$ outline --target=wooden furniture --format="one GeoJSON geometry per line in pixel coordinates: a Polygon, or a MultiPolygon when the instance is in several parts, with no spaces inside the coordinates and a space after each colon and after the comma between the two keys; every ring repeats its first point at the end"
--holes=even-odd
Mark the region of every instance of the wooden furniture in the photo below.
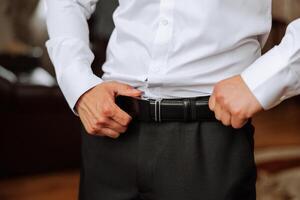
{"type": "Polygon", "coordinates": [[[4,177],[54,171],[55,170],[62,170],[79,167],[80,149],[80,134],[81,126],[77,117],[75,117],[67,105],[62,94],[57,86],[53,87],[38,86],[22,84],[1,77],[0,80],[0,145],[0,177],[4,177]]]}

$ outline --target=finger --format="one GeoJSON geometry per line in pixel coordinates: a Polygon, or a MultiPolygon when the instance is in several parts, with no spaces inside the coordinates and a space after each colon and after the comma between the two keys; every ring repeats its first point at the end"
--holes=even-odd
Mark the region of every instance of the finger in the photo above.
{"type": "Polygon", "coordinates": [[[232,116],[231,119],[231,123],[232,127],[238,129],[238,128],[242,128],[247,122],[248,119],[241,119],[237,117],[232,116]]]}
{"type": "Polygon", "coordinates": [[[95,125],[94,127],[90,119],[92,119],[92,116],[88,115],[90,114],[84,110],[81,110],[79,114],[80,119],[87,133],[91,135],[95,135],[98,130],[99,129],[95,129],[95,125]]]}
{"type": "Polygon", "coordinates": [[[140,96],[142,93],[143,92],[127,84],[115,82],[113,82],[113,90],[116,96],[122,95],[127,96],[140,96]]]}
{"type": "Polygon", "coordinates": [[[114,120],[109,118],[108,117],[107,122],[108,123],[104,124],[105,129],[106,128],[108,128],[113,130],[119,133],[124,133],[127,129],[127,127],[122,125],[114,120]]]}
{"type": "Polygon", "coordinates": [[[223,113],[221,106],[218,104],[217,103],[214,107],[215,118],[220,121],[222,116],[222,111],[223,113]]]}
{"type": "Polygon", "coordinates": [[[222,111],[221,120],[223,124],[223,125],[227,126],[231,125],[231,114],[229,112],[222,108],[222,111]]]}
{"type": "Polygon", "coordinates": [[[216,100],[214,94],[212,94],[209,99],[209,107],[211,111],[214,111],[215,106],[216,102],[216,100]]]}
{"type": "Polygon", "coordinates": [[[114,105],[112,110],[113,110],[111,117],[114,120],[123,126],[127,126],[132,119],[132,118],[129,114],[124,111],[119,107],[116,104],[114,105]]]}
{"type": "Polygon", "coordinates": [[[98,135],[103,135],[108,137],[113,138],[115,139],[119,137],[120,135],[119,133],[111,129],[107,128],[101,128],[98,132],[97,130],[97,135],[100,134],[98,135]]]}

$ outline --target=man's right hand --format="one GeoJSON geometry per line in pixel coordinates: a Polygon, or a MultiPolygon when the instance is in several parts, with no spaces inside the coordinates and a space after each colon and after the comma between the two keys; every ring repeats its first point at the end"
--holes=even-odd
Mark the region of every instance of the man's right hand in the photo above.
{"type": "Polygon", "coordinates": [[[96,86],[85,93],[80,97],[75,107],[84,126],[87,132],[92,135],[103,136],[107,136],[113,138],[117,138],[120,134],[125,132],[129,123],[132,119],[132,117],[124,111],[117,106],[115,102],[115,97],[121,95],[126,96],[137,97],[141,96],[142,91],[136,89],[129,85],[121,83],[114,81],[107,81],[109,82],[104,82],[96,86]]]}

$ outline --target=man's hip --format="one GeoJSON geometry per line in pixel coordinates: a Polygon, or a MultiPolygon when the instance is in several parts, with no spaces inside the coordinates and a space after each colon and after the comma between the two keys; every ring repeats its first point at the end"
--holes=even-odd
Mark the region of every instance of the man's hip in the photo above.
{"type": "Polygon", "coordinates": [[[80,186],[80,200],[107,199],[115,200],[136,199],[163,200],[173,199],[188,200],[198,199],[217,200],[234,199],[255,200],[255,191],[256,171],[253,152],[253,135],[254,129],[250,121],[241,130],[223,126],[220,122],[211,120],[150,122],[138,120],[134,118],[125,133],[116,140],[104,137],[91,136],[83,132],[82,137],[82,162],[80,186]]]}

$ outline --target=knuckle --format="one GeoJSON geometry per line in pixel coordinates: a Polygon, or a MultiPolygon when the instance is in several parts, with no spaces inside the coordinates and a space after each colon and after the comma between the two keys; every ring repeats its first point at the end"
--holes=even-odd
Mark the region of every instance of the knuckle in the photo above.
{"type": "Polygon", "coordinates": [[[241,110],[238,108],[234,108],[232,109],[231,110],[231,114],[234,116],[238,117],[238,119],[241,114],[241,110]]]}
{"type": "Polygon", "coordinates": [[[101,128],[103,129],[99,129],[101,130],[97,132],[99,132],[104,136],[112,138],[115,138],[117,135],[117,133],[111,130],[106,128],[101,128]]]}
{"type": "Polygon", "coordinates": [[[96,122],[97,125],[104,125],[106,122],[106,118],[102,117],[99,117],[96,122]]]}
{"type": "Polygon", "coordinates": [[[229,126],[231,124],[227,122],[223,122],[224,127],[225,126],[229,126]]]}
{"type": "Polygon", "coordinates": [[[249,117],[247,117],[247,114],[245,114],[244,110],[238,107],[234,107],[230,108],[231,112],[230,113],[236,118],[240,120],[242,120],[249,117]]]}
{"type": "Polygon", "coordinates": [[[121,133],[125,133],[127,129],[127,127],[122,127],[120,131],[121,133]]]}
{"type": "Polygon", "coordinates": [[[253,116],[249,113],[248,113],[243,116],[247,119],[248,119],[252,117],[253,116]]]}
{"type": "Polygon", "coordinates": [[[95,135],[97,131],[94,127],[89,127],[88,129],[87,127],[87,132],[92,135],[95,135]]]}
{"type": "Polygon", "coordinates": [[[110,116],[112,112],[111,111],[111,107],[106,105],[105,104],[102,108],[102,114],[106,116],[110,116]]]}
{"type": "Polygon", "coordinates": [[[237,124],[232,124],[232,127],[236,129],[242,128],[241,127],[241,125],[236,123],[237,124]]]}
{"type": "Polygon", "coordinates": [[[119,122],[122,126],[127,126],[127,124],[126,120],[123,120],[119,122]]]}
{"type": "Polygon", "coordinates": [[[107,136],[114,139],[118,138],[120,134],[116,132],[112,132],[112,133],[107,134],[107,136]]]}
{"type": "Polygon", "coordinates": [[[215,93],[215,97],[216,101],[221,102],[223,102],[224,98],[224,97],[223,93],[217,90],[215,93]]]}
{"type": "Polygon", "coordinates": [[[100,128],[97,130],[97,134],[102,136],[106,136],[108,134],[106,134],[104,129],[103,128],[100,128]]]}
{"type": "Polygon", "coordinates": [[[219,114],[215,113],[215,118],[220,121],[221,119],[219,114]]]}
{"type": "Polygon", "coordinates": [[[228,126],[230,125],[230,122],[227,120],[222,120],[223,125],[228,126]]]}
{"type": "Polygon", "coordinates": [[[120,124],[123,126],[127,127],[129,124],[131,120],[131,118],[129,117],[122,117],[121,121],[120,119],[120,124]]]}
{"type": "Polygon", "coordinates": [[[116,134],[118,133],[114,134],[113,133],[112,138],[117,139],[120,135],[121,134],[116,134]]]}
{"type": "Polygon", "coordinates": [[[91,130],[95,133],[100,129],[96,126],[98,125],[92,125],[91,128],[91,130]]]}

